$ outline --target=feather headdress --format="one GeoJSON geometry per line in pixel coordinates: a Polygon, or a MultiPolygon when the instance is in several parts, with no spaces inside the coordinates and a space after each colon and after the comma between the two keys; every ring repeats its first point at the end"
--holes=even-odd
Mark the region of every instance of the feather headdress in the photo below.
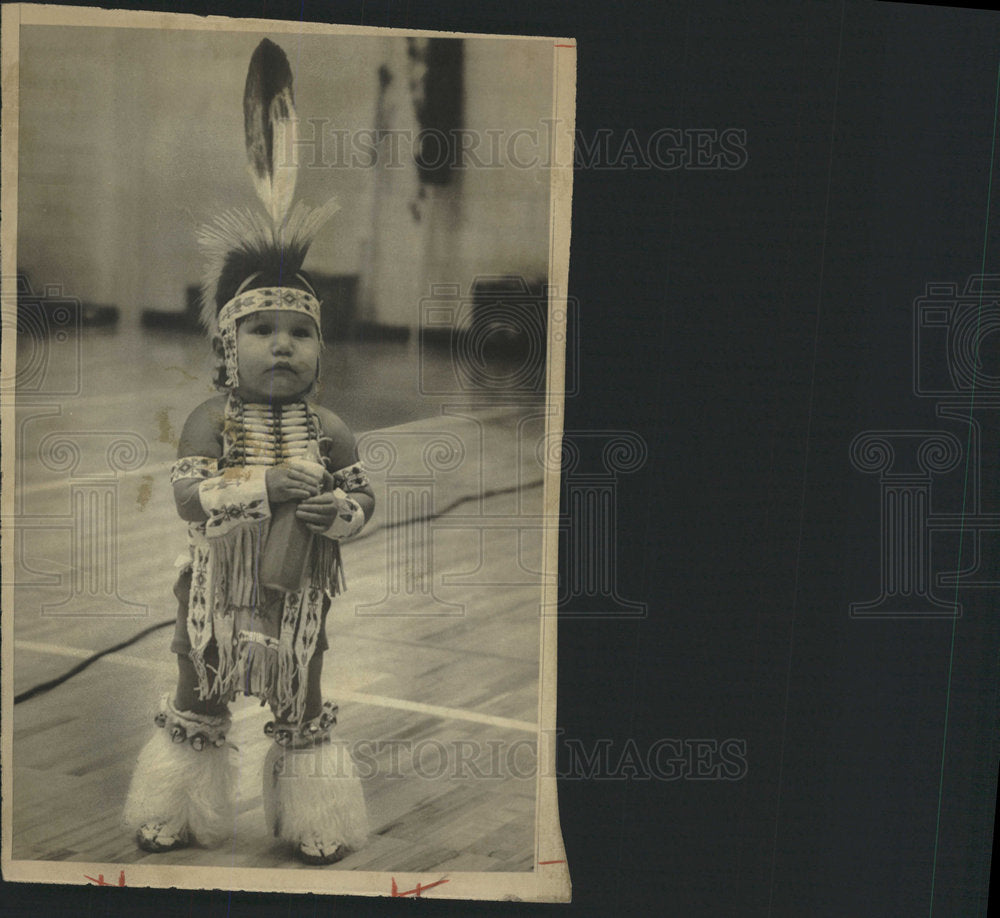
{"type": "MultiPolygon", "coordinates": [[[[196,238],[206,258],[200,320],[210,335],[226,334],[220,326],[220,312],[239,294],[257,287],[311,291],[310,283],[299,275],[306,255],[318,231],[340,207],[334,199],[316,209],[301,203],[292,206],[298,170],[296,137],[297,125],[292,86],[292,75],[287,57],[279,46],[264,38],[253,53],[247,75],[243,102],[246,149],[251,177],[265,213],[242,207],[227,211],[199,229],[196,238]]],[[[316,309],[307,304],[319,326],[319,303],[312,297],[316,309]]],[[[230,372],[230,384],[235,385],[235,372],[230,372]]],[[[270,308],[281,308],[272,301],[267,304],[270,308]]]]}

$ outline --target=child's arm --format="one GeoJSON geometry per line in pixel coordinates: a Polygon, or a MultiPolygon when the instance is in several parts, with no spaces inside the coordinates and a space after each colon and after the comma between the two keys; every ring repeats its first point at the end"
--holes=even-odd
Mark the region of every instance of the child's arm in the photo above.
{"type": "Polygon", "coordinates": [[[325,452],[335,476],[335,490],[325,492],[301,502],[297,510],[297,515],[311,531],[335,540],[350,538],[357,534],[371,518],[375,507],[375,496],[364,470],[359,462],[355,438],[346,424],[330,411],[317,406],[316,410],[322,425],[323,435],[327,441],[325,452]]]}
{"type": "Polygon", "coordinates": [[[189,522],[204,522],[209,518],[200,501],[200,486],[205,480],[218,476],[218,460],[222,455],[222,442],[221,435],[224,416],[225,398],[216,397],[201,404],[189,416],[184,426],[178,446],[178,459],[171,471],[171,479],[177,511],[181,518],[189,522]]]}

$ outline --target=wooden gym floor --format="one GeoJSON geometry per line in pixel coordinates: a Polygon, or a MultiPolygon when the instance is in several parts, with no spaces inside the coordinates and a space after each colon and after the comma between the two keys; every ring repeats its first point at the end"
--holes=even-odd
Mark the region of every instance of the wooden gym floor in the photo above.
{"type": "MultiPolygon", "coordinates": [[[[440,405],[428,399],[423,420],[390,425],[359,440],[375,461],[376,520],[361,538],[343,547],[348,592],[336,601],[328,619],[324,693],[341,705],[335,736],[363,751],[366,796],[373,832],[370,844],[327,870],[529,871],[535,863],[536,726],[538,701],[542,471],[536,448],[545,427],[539,402],[492,408],[474,400],[456,416],[441,416],[440,405]]],[[[173,559],[185,548],[184,527],[173,510],[166,474],[186,412],[210,393],[186,342],[154,342],[155,373],[100,358],[122,354],[121,338],[78,341],[86,378],[73,396],[29,396],[18,401],[19,467],[15,580],[13,679],[15,695],[62,673],[82,660],[176,614],[173,559]],[[115,441],[141,440],[111,460],[115,441]],[[66,459],[63,439],[75,443],[76,453],[66,459]],[[106,601],[109,577],[119,598],[106,601]],[[91,572],[73,586],[81,567],[91,572]]],[[[215,850],[192,848],[160,855],[143,854],[119,820],[134,757],[151,734],[158,697],[173,687],[175,663],[168,649],[172,628],[163,628],[97,661],[53,690],[15,704],[13,721],[13,859],[307,869],[265,831],[261,803],[261,768],[269,742],[261,732],[270,712],[249,698],[236,702],[231,740],[240,750],[239,813],[232,842],[215,850]]],[[[370,413],[380,420],[393,417],[393,406],[380,403],[370,413]]],[[[365,355],[341,350],[340,358],[362,362],[365,355]]]]}

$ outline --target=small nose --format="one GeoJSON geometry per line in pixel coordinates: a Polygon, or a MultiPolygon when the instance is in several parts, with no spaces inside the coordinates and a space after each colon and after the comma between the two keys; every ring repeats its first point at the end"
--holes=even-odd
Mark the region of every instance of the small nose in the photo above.
{"type": "Polygon", "coordinates": [[[279,331],[272,336],[272,351],[276,353],[290,353],[292,342],[291,336],[287,332],[279,331]]]}

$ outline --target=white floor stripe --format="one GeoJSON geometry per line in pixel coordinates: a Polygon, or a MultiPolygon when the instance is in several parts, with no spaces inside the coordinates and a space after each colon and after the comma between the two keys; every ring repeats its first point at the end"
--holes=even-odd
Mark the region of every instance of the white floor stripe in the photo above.
{"type": "MultiPolygon", "coordinates": [[[[94,651],[67,646],[16,639],[14,643],[15,650],[22,650],[78,659],[86,659],[92,656],[94,651]]],[[[129,667],[145,670],[176,672],[176,667],[164,661],[155,661],[142,659],[119,653],[112,653],[103,658],[129,667]]]]}
{"type": "Polygon", "coordinates": [[[348,690],[337,690],[336,695],[339,700],[409,711],[446,719],[458,719],[498,727],[535,733],[538,729],[537,725],[530,722],[459,709],[410,701],[348,690]]]}
{"type": "MultiPolygon", "coordinates": [[[[490,726],[536,733],[538,729],[535,723],[448,707],[341,689],[336,692],[337,700],[418,713],[434,717],[484,724],[490,726]]],[[[14,643],[14,649],[84,660],[92,655],[92,651],[68,646],[18,639],[14,643]]],[[[169,663],[138,658],[117,652],[107,655],[104,660],[148,671],[174,671],[174,667],[169,663]]],[[[259,707],[252,706],[239,710],[234,716],[234,720],[240,721],[263,711],[259,707]]]]}

